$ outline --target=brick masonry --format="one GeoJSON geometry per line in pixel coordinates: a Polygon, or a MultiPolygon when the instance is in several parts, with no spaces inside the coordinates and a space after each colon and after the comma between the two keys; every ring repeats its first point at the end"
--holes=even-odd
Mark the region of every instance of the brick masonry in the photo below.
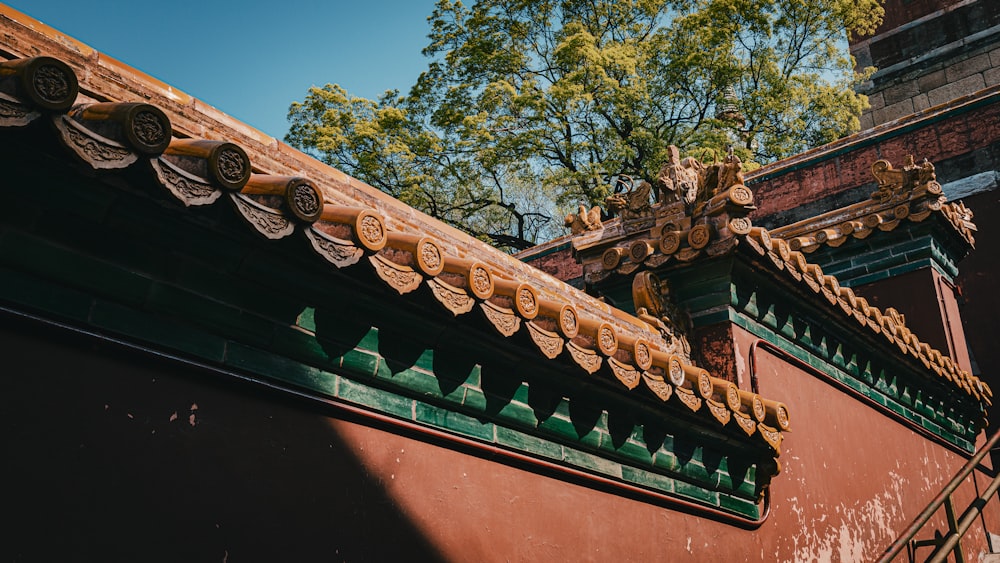
{"type": "Polygon", "coordinates": [[[1000,3],[986,0],[900,2],[896,0],[889,0],[885,6],[886,20],[873,37],[852,40],[851,51],[860,68],[875,66],[879,71],[859,90],[869,96],[870,107],[861,118],[862,129],[896,120],[1000,83],[1000,3]]]}
{"type": "Polygon", "coordinates": [[[798,164],[789,166],[787,161],[761,168],[747,178],[757,197],[758,211],[752,216],[754,223],[772,227],[797,221],[868,197],[877,185],[871,173],[871,164],[880,159],[886,159],[900,167],[908,154],[919,160],[926,158],[935,164],[938,179],[945,186],[971,176],[1000,169],[1000,96],[993,96],[990,102],[961,112],[946,113],[879,134],[875,132],[846,142],[843,147],[831,147],[798,164]]]}
{"type": "Polygon", "coordinates": [[[532,252],[533,248],[518,257],[534,267],[578,288],[583,288],[583,266],[576,261],[572,254],[571,248],[568,243],[551,248],[545,252],[532,252]]]}
{"type": "Polygon", "coordinates": [[[885,6],[885,16],[880,31],[895,29],[901,26],[935,13],[936,12],[968,3],[968,0],[914,0],[894,1],[890,0],[885,6]]]}

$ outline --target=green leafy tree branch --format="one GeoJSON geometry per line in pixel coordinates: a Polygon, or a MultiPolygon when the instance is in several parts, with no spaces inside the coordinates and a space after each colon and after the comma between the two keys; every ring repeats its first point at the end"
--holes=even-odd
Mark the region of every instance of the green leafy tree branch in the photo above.
{"type": "Polygon", "coordinates": [[[376,100],[353,97],[337,84],[312,89],[290,108],[288,142],[427,213],[505,249],[521,249],[556,233],[559,210],[601,204],[611,191],[611,179],[620,174],[653,181],[672,143],[689,155],[720,154],[730,145],[746,163],[771,162],[856,131],[867,100],[851,88],[860,78],[846,49],[846,33],[871,34],[884,15],[877,0],[479,0],[468,6],[453,0],[439,0],[429,20],[428,66],[405,96],[391,90],[376,100]]]}

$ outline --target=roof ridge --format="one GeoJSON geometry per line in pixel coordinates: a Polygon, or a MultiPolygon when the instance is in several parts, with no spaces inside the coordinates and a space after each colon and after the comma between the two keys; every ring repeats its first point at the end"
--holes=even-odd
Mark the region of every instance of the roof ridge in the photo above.
{"type": "Polygon", "coordinates": [[[832,210],[786,225],[771,229],[770,234],[787,240],[791,249],[811,253],[824,245],[837,247],[851,238],[862,239],[877,231],[892,231],[904,221],[921,222],[934,214],[941,215],[970,248],[974,247],[976,226],[972,221],[973,213],[964,204],[948,202],[941,185],[937,182],[933,164],[925,160],[922,164],[915,165],[911,154],[902,169],[895,169],[887,159],[881,159],[872,164],[872,174],[879,182],[878,188],[867,200],[832,210]]]}

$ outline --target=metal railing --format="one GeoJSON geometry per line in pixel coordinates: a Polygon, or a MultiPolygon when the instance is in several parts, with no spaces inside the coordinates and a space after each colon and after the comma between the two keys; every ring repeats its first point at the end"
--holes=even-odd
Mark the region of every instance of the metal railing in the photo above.
{"type": "Polygon", "coordinates": [[[959,519],[955,517],[955,510],[951,496],[1000,440],[1000,431],[996,431],[980,449],[957,473],[942,490],[902,533],[880,558],[878,563],[889,563],[906,548],[911,561],[915,560],[915,552],[918,547],[935,546],[934,550],[926,561],[937,563],[946,560],[950,551],[954,555],[957,563],[964,563],[960,540],[981,512],[986,503],[995,495],[1000,486],[1000,472],[994,477],[984,492],[971,502],[959,519]],[[945,507],[948,530],[946,534],[935,533],[935,539],[914,541],[913,539],[942,505],[945,507]]]}

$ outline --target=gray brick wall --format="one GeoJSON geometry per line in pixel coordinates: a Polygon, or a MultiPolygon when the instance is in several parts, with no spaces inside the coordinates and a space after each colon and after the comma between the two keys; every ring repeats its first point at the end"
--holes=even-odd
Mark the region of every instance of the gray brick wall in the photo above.
{"type": "Polygon", "coordinates": [[[859,90],[869,96],[870,108],[864,112],[861,118],[861,127],[865,129],[905,117],[974,93],[983,89],[1000,84],[1000,29],[986,42],[978,41],[978,47],[957,46],[949,53],[936,57],[937,61],[931,64],[927,61],[915,62],[912,68],[897,68],[894,72],[878,75],[859,90]]]}

